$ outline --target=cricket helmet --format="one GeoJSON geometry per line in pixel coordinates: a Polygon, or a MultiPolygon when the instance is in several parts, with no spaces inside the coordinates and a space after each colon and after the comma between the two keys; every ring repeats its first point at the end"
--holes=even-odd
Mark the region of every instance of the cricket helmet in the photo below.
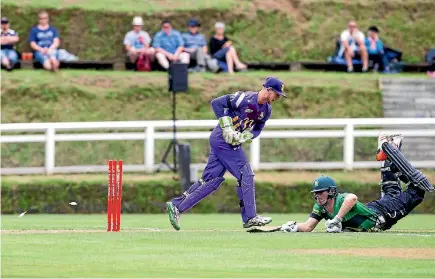
{"type": "Polygon", "coordinates": [[[321,176],[315,179],[312,185],[312,193],[315,192],[323,191],[328,190],[331,188],[337,188],[336,182],[330,177],[325,175],[321,175],[321,176]]]}
{"type": "Polygon", "coordinates": [[[330,176],[322,175],[321,176],[315,179],[312,185],[312,189],[311,193],[319,192],[324,191],[328,191],[328,199],[336,197],[337,193],[337,184],[330,176]]]}

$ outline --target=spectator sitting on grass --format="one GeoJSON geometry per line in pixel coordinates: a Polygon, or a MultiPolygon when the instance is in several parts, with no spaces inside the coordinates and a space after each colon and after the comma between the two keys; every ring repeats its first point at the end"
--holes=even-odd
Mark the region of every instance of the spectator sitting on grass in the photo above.
{"type": "Polygon", "coordinates": [[[1,55],[0,53],[1,60],[1,64],[9,71],[13,70],[14,65],[18,60],[18,54],[14,49],[14,45],[19,41],[19,37],[17,33],[9,28],[9,20],[5,17],[1,17],[1,55]]]}
{"type": "Polygon", "coordinates": [[[207,66],[211,71],[215,72],[219,69],[217,63],[212,63],[212,59],[210,55],[207,54],[208,50],[207,45],[205,38],[203,34],[199,33],[200,22],[194,19],[190,19],[188,23],[188,28],[189,32],[183,33],[184,50],[190,54],[190,59],[196,61],[197,65],[194,70],[198,72],[205,72],[207,66]]]}
{"type": "Polygon", "coordinates": [[[183,38],[179,31],[173,29],[170,20],[164,20],[161,24],[162,30],[156,33],[153,40],[153,46],[156,50],[156,58],[160,65],[165,69],[169,69],[169,63],[179,61],[182,63],[189,64],[189,53],[183,52],[184,48],[183,38]]]}
{"type": "Polygon", "coordinates": [[[39,19],[39,23],[31,29],[29,40],[31,48],[34,50],[34,58],[47,70],[58,71],[60,63],[58,59],[58,48],[60,44],[59,37],[57,30],[53,27],[49,25],[49,16],[47,12],[43,11],[38,14],[39,19]]]}
{"type": "Polygon", "coordinates": [[[358,30],[356,22],[352,20],[348,24],[348,29],[344,30],[340,35],[341,47],[339,54],[341,56],[344,54],[346,60],[347,68],[348,73],[353,71],[353,67],[352,58],[359,58],[354,54],[357,53],[361,57],[363,65],[362,67],[362,71],[365,72],[368,70],[368,56],[367,51],[365,45],[364,34],[358,30]]]}
{"type": "Polygon", "coordinates": [[[154,48],[150,47],[151,38],[147,32],[142,30],[143,20],[141,16],[135,16],[132,21],[133,29],[126,34],[123,42],[129,58],[130,62],[135,63],[140,56],[148,56],[151,61],[154,57],[155,52],[154,48]]]}
{"type": "Polygon", "coordinates": [[[214,36],[210,40],[210,52],[213,57],[219,61],[226,63],[229,73],[232,74],[234,73],[234,66],[238,71],[243,71],[247,69],[247,66],[240,61],[235,48],[232,46],[232,42],[224,35],[225,29],[225,24],[221,22],[217,22],[215,25],[215,32],[214,36]]]}
{"type": "Polygon", "coordinates": [[[372,60],[375,64],[374,68],[376,69],[379,67],[380,70],[386,70],[385,68],[388,64],[387,58],[384,53],[384,47],[382,42],[379,38],[379,29],[375,26],[371,26],[368,30],[368,36],[365,40],[365,43],[369,57],[369,60],[372,60]]]}

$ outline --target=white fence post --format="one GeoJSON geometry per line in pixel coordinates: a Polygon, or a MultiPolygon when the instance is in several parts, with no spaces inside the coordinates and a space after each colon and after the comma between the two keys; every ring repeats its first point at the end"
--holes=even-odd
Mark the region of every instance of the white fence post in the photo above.
{"type": "Polygon", "coordinates": [[[55,164],[55,129],[50,127],[46,129],[45,154],[45,173],[48,175],[52,174],[54,170],[55,164]]]}
{"type": "Polygon", "coordinates": [[[256,171],[260,169],[260,140],[257,136],[257,138],[253,139],[252,144],[251,142],[250,150],[251,168],[256,171]]]}
{"type": "MultiPolygon", "coordinates": [[[[105,165],[69,166],[55,167],[55,142],[94,141],[144,141],[144,147],[143,162],[138,165],[134,164],[126,166],[125,170],[129,172],[143,171],[154,172],[155,156],[155,140],[172,140],[172,133],[159,129],[169,129],[174,124],[169,119],[160,121],[122,121],[88,122],[36,123],[18,123],[0,124],[0,143],[4,144],[13,143],[45,143],[45,156],[44,167],[30,167],[0,168],[0,172],[5,175],[14,174],[88,173],[105,171],[105,165]],[[103,129],[120,129],[120,131],[112,133],[97,132],[103,129]],[[96,132],[83,132],[82,130],[92,130],[96,132]],[[63,131],[60,135],[56,134],[57,130],[63,131]],[[21,132],[26,132],[26,134],[16,134],[21,132]],[[137,129],[143,130],[137,133],[137,129]]],[[[378,168],[379,163],[374,161],[355,161],[355,138],[377,138],[380,132],[379,128],[389,126],[396,127],[395,132],[411,137],[435,137],[435,117],[431,118],[362,118],[354,119],[350,118],[342,119],[271,119],[268,123],[268,128],[280,128],[272,130],[266,129],[260,137],[264,139],[309,138],[344,138],[343,153],[343,162],[261,162],[260,149],[260,139],[255,139],[250,145],[249,156],[251,165],[253,170],[274,169],[345,169],[345,170],[378,168]],[[404,130],[396,129],[402,124],[410,127],[404,130]],[[307,130],[299,130],[299,128],[307,128],[307,130]]],[[[181,129],[190,129],[177,134],[178,139],[208,139],[211,131],[204,131],[216,126],[216,120],[179,120],[176,125],[181,129]]],[[[428,159],[419,161],[413,161],[413,165],[418,168],[435,168],[435,160],[428,159]]],[[[202,169],[204,164],[192,164],[195,168],[202,169]]]]}
{"type": "Polygon", "coordinates": [[[354,134],[353,136],[354,130],[354,125],[349,123],[350,124],[346,124],[345,128],[344,147],[344,159],[345,169],[348,170],[353,170],[354,158],[354,134]]]}
{"type": "Polygon", "coordinates": [[[146,171],[152,173],[154,170],[154,133],[155,131],[154,126],[150,125],[146,127],[146,132],[145,130],[146,135],[145,139],[144,158],[145,163],[146,171]]]}

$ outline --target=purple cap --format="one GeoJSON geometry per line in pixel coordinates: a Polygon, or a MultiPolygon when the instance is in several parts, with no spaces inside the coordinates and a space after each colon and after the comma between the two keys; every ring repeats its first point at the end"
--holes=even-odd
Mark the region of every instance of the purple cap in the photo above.
{"type": "Polygon", "coordinates": [[[9,21],[7,17],[1,17],[1,24],[5,24],[9,23],[9,21]]]}
{"type": "Polygon", "coordinates": [[[284,86],[283,82],[278,79],[274,77],[267,77],[263,86],[266,88],[269,88],[276,92],[278,94],[282,96],[287,98],[286,94],[283,92],[284,88],[284,86]]]}

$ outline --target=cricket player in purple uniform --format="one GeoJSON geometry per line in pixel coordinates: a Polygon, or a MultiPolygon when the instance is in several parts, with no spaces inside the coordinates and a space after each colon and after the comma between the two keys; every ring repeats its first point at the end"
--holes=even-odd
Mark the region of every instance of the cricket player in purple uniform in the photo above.
{"type": "Polygon", "coordinates": [[[244,228],[269,224],[273,219],[257,215],[256,209],[254,176],[245,154],[241,147],[241,143],[249,143],[260,134],[271,114],[272,109],[271,104],[282,96],[287,97],[283,91],[284,85],[280,80],[274,77],[267,77],[262,89],[258,92],[242,91],[222,96],[212,100],[211,105],[219,123],[211,133],[210,142],[211,150],[207,164],[200,180],[196,182],[185,192],[181,196],[173,198],[167,205],[170,222],[176,230],[180,230],[179,221],[180,215],[190,209],[203,199],[218,189],[224,179],[224,175],[227,170],[238,180],[237,193],[240,201],[241,213],[244,228]]]}

